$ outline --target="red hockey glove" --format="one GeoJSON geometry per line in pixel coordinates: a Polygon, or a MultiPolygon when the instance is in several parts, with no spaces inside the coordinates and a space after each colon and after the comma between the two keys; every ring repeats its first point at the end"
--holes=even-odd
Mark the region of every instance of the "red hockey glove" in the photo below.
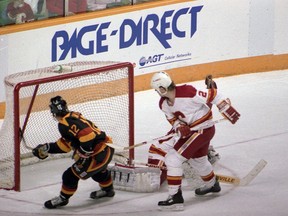
{"type": "Polygon", "coordinates": [[[185,138],[186,138],[191,134],[190,127],[187,125],[180,124],[177,128],[176,131],[178,134],[182,139],[185,138]]]}
{"type": "Polygon", "coordinates": [[[175,129],[172,127],[173,128],[169,130],[166,134],[167,135],[174,134],[175,133],[175,129]]]}
{"type": "Polygon", "coordinates": [[[231,106],[230,101],[231,100],[227,99],[222,101],[217,105],[217,106],[221,114],[226,118],[233,124],[235,124],[238,120],[240,116],[240,114],[236,111],[234,107],[231,106]]]}

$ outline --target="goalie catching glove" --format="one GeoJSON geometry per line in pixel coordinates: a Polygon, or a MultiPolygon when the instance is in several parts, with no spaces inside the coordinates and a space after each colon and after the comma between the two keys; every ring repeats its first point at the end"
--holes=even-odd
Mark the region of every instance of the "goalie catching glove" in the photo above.
{"type": "Polygon", "coordinates": [[[240,115],[236,110],[234,107],[232,107],[229,99],[228,99],[221,101],[217,106],[219,110],[220,113],[233,124],[235,124],[238,120],[240,116],[240,115]]]}
{"type": "Polygon", "coordinates": [[[47,158],[48,156],[48,152],[50,148],[49,144],[47,143],[45,144],[40,144],[35,148],[32,150],[33,155],[39,158],[39,159],[43,159],[42,160],[47,158]]]}

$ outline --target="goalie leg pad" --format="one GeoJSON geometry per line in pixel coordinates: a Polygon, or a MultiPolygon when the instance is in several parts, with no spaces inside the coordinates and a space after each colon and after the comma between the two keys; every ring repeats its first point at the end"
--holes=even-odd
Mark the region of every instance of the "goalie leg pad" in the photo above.
{"type": "Polygon", "coordinates": [[[209,162],[207,158],[207,156],[203,156],[203,157],[191,159],[189,160],[189,164],[195,169],[200,176],[206,176],[210,174],[213,170],[213,168],[211,164],[209,162]]]}
{"type": "Polygon", "coordinates": [[[208,155],[207,153],[208,159],[208,161],[213,165],[218,161],[220,160],[220,156],[218,152],[217,153],[212,145],[210,145],[208,149],[208,155]]]}
{"type": "Polygon", "coordinates": [[[111,166],[107,168],[111,171],[111,175],[113,180],[114,188],[119,190],[137,192],[154,192],[159,190],[160,188],[160,179],[161,171],[159,168],[149,167],[132,167],[123,165],[115,164],[115,166],[111,166]]]}

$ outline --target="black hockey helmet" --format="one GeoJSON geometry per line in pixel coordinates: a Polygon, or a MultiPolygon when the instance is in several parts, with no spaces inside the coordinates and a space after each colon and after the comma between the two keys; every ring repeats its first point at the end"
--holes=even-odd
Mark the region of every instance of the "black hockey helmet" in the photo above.
{"type": "Polygon", "coordinates": [[[62,117],[66,115],[69,112],[66,101],[60,96],[57,96],[50,99],[50,105],[49,103],[50,110],[52,114],[54,117],[58,116],[62,117]]]}

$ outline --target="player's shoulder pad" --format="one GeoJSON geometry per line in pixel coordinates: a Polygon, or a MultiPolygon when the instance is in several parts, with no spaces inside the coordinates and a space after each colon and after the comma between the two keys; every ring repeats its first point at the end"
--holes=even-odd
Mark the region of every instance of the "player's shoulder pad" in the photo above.
{"type": "Polygon", "coordinates": [[[176,97],[186,97],[190,98],[195,97],[196,93],[197,93],[197,89],[191,85],[183,84],[185,85],[176,86],[176,97]]]}

